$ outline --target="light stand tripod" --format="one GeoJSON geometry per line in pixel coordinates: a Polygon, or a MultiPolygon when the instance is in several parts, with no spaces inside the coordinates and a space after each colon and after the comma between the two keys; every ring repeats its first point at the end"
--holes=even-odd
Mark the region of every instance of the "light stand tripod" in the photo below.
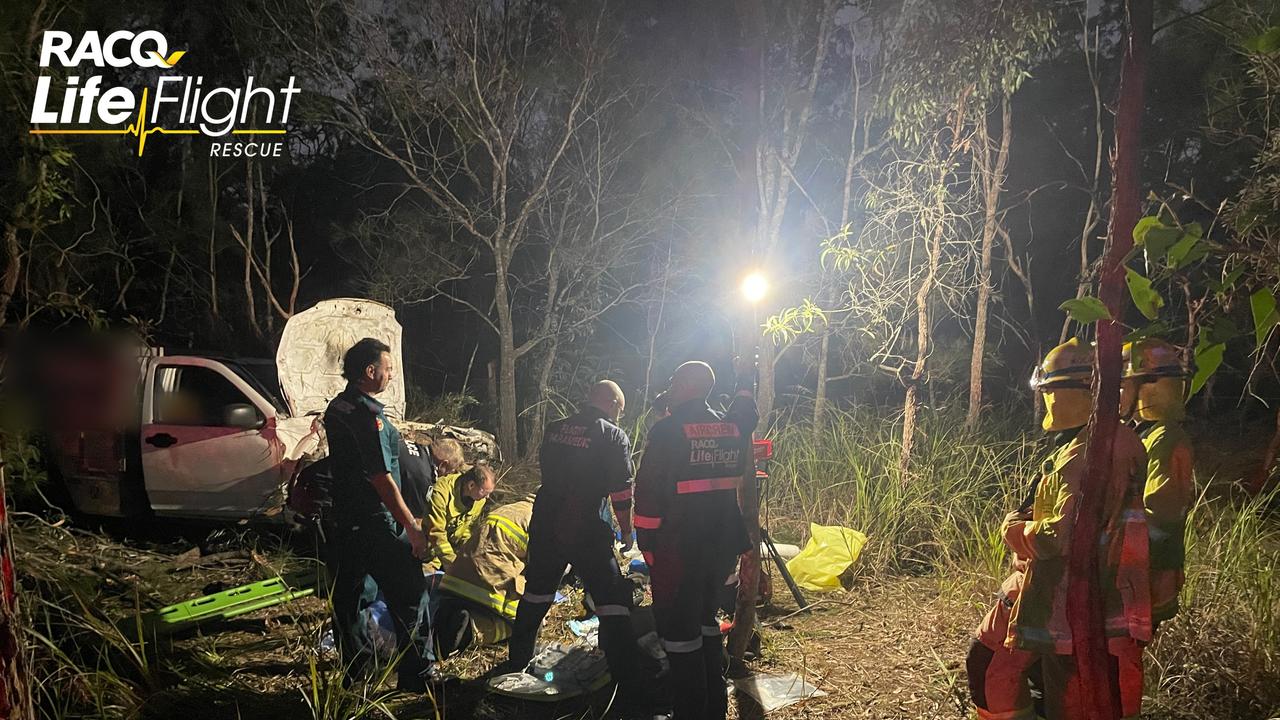
{"type": "Polygon", "coordinates": [[[765,521],[760,525],[760,535],[761,541],[778,570],[799,609],[807,609],[809,605],[802,592],[787,568],[769,533],[768,490],[769,476],[764,466],[773,456],[772,440],[753,440],[753,452],[756,468],[756,477],[760,488],[759,492],[765,508],[764,517],[765,521]]]}

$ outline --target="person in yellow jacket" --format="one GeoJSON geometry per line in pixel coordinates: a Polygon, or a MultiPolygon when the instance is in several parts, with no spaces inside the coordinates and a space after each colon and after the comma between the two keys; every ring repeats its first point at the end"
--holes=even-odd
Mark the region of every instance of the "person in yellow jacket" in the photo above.
{"type": "MultiPolygon", "coordinates": [[[[1003,583],[1001,597],[981,625],[967,662],[971,695],[981,719],[1033,720],[1036,716],[1028,688],[1028,675],[1038,660],[1043,668],[1046,714],[1052,720],[1078,717],[1081,702],[1064,602],[1072,525],[1084,475],[1084,454],[1091,403],[1092,348],[1074,339],[1052,350],[1038,368],[1032,385],[1043,394],[1046,410],[1044,430],[1062,433],[1027,503],[1005,517],[1001,535],[1014,555],[1015,572],[1003,583]]],[[[1140,441],[1130,429],[1121,426],[1117,434],[1099,541],[1101,587],[1107,591],[1104,600],[1109,651],[1116,660],[1111,672],[1127,683],[1120,689],[1124,717],[1137,717],[1141,703],[1141,643],[1150,640],[1150,607],[1147,589],[1147,531],[1141,505],[1141,484],[1146,461],[1140,441]],[[1133,672],[1121,669],[1137,665],[1136,687],[1133,672]]]]}
{"type": "Polygon", "coordinates": [[[1121,391],[1121,415],[1132,419],[1148,455],[1144,500],[1150,540],[1152,621],[1157,624],[1170,619],[1178,612],[1178,596],[1184,581],[1185,548],[1184,543],[1186,519],[1196,494],[1192,475],[1193,451],[1189,435],[1180,423],[1185,417],[1184,391],[1187,373],[1175,346],[1157,338],[1147,338],[1126,345],[1124,349],[1124,375],[1121,391]]]}
{"type": "Polygon", "coordinates": [[[535,497],[531,494],[522,499],[493,509],[474,529],[459,551],[440,583],[441,600],[435,616],[439,660],[472,646],[500,643],[509,638],[519,601],[524,591],[524,569],[527,558],[528,530],[535,497]]]}
{"type": "Polygon", "coordinates": [[[459,473],[439,476],[433,486],[428,517],[423,521],[427,537],[426,562],[438,565],[441,570],[447,570],[457,557],[457,548],[464,544],[470,535],[472,526],[482,514],[488,497],[496,486],[496,474],[488,463],[481,461],[459,473]]]}

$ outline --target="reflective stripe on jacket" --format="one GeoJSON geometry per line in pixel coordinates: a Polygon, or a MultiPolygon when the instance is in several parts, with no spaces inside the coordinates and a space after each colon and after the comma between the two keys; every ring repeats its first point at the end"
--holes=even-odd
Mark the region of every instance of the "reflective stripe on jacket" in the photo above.
{"type": "Polygon", "coordinates": [[[1150,542],[1153,621],[1165,621],[1178,613],[1178,596],[1184,581],[1186,518],[1196,495],[1192,473],[1193,453],[1189,436],[1178,422],[1160,421],[1140,428],[1142,440],[1148,455],[1147,474],[1144,495],[1150,542]]]}
{"type": "Polygon", "coordinates": [[[513,620],[524,588],[523,572],[527,558],[528,528],[533,506],[532,498],[526,498],[516,502],[496,508],[481,522],[477,524],[467,541],[461,548],[441,583],[441,590],[480,605],[509,620],[513,620]]]}
{"type": "MultiPolygon", "coordinates": [[[[1012,551],[1029,560],[1024,585],[1013,607],[1006,645],[1041,653],[1071,654],[1074,648],[1066,611],[1068,565],[1072,536],[1085,469],[1084,460],[1087,432],[1082,431],[1076,439],[1057,450],[1036,490],[1031,520],[1011,523],[1003,534],[1012,551]]],[[[1117,429],[1110,477],[1106,485],[1100,535],[1097,539],[1100,587],[1105,590],[1104,611],[1107,638],[1149,641],[1151,637],[1148,532],[1142,500],[1147,460],[1140,440],[1130,427],[1122,426],[1117,429]]]]}

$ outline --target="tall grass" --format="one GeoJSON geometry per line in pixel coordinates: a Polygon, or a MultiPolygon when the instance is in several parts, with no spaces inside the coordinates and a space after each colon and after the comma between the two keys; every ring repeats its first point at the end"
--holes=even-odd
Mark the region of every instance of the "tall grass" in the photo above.
{"type": "MultiPolygon", "coordinates": [[[[844,525],[869,536],[857,569],[864,574],[933,573],[948,599],[982,607],[1008,571],[1004,546],[997,530],[1005,513],[1018,507],[1050,446],[1043,434],[1005,419],[986,422],[978,433],[965,432],[958,417],[925,417],[908,478],[898,470],[900,424],[868,411],[834,412],[822,426],[791,425],[777,432],[765,513],[777,540],[803,540],[808,523],[844,525]]],[[[1187,530],[1187,577],[1180,615],[1162,627],[1148,657],[1148,707],[1160,718],[1280,718],[1280,512],[1280,489],[1258,498],[1241,498],[1215,478],[1198,477],[1199,485],[1216,489],[1201,494],[1191,512],[1187,530]]]]}
{"type": "Polygon", "coordinates": [[[900,425],[868,411],[834,412],[822,427],[790,426],[775,435],[775,458],[769,470],[771,479],[764,498],[767,516],[778,539],[800,539],[807,522],[844,525],[863,532],[870,538],[860,561],[867,571],[923,572],[939,568],[976,568],[997,574],[1005,556],[997,534],[999,518],[1016,506],[1038,468],[1041,449],[1034,436],[1025,436],[1010,428],[975,437],[947,418],[926,418],[920,427],[915,455],[906,478],[899,471],[900,425]]]}

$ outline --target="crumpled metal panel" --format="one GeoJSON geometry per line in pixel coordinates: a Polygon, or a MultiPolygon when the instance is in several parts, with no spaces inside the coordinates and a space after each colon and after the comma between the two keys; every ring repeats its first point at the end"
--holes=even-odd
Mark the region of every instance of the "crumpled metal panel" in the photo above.
{"type": "Polygon", "coordinates": [[[345,388],[346,382],[341,373],[342,358],[347,349],[364,337],[373,337],[389,344],[394,364],[394,375],[391,384],[377,399],[386,405],[386,414],[394,420],[404,417],[405,391],[402,358],[402,330],[391,307],[370,300],[341,298],[321,301],[311,308],[291,317],[286,324],[277,352],[276,360],[281,387],[294,417],[323,413],[330,400],[345,388]]]}

